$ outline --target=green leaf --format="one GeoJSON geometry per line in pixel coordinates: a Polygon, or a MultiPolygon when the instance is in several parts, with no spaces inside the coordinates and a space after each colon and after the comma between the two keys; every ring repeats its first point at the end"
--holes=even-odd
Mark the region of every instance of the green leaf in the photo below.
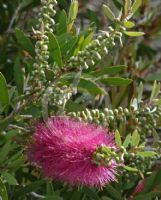
{"type": "Polygon", "coordinates": [[[161,169],[157,170],[159,171],[154,171],[146,180],[146,182],[144,190],[146,192],[154,190],[155,187],[159,185],[161,186],[161,181],[160,183],[161,177],[161,169]]]}
{"type": "Polygon", "coordinates": [[[144,157],[154,157],[156,154],[156,152],[150,151],[146,151],[142,152],[138,152],[137,155],[144,157]]]}
{"type": "Polygon", "coordinates": [[[78,89],[82,91],[87,91],[93,95],[95,96],[99,94],[104,94],[106,93],[104,89],[99,86],[94,80],[87,78],[83,77],[82,76],[78,85],[78,89]]]}
{"type": "Polygon", "coordinates": [[[111,74],[109,75],[114,74],[115,74],[123,71],[128,68],[126,67],[128,66],[123,65],[119,65],[117,66],[105,67],[98,71],[90,73],[93,75],[97,77],[102,75],[111,74]]]}
{"type": "Polygon", "coordinates": [[[81,189],[79,192],[79,190],[75,190],[74,192],[73,190],[71,197],[70,195],[70,200],[81,200],[82,198],[81,199],[82,193],[81,189]]]}
{"type": "Polygon", "coordinates": [[[131,5],[131,0],[125,0],[124,7],[124,13],[126,17],[129,12],[131,5]]]}
{"type": "Polygon", "coordinates": [[[111,10],[107,5],[103,4],[102,10],[103,8],[103,14],[112,21],[115,19],[115,15],[114,14],[111,10]]]}
{"type": "Polygon", "coordinates": [[[78,90],[84,92],[89,92],[90,94],[96,96],[94,95],[101,94],[106,94],[106,91],[95,82],[94,77],[90,76],[86,74],[82,74],[82,76],[77,78],[79,80],[76,80],[76,78],[77,74],[75,73],[70,73],[63,75],[60,79],[61,81],[65,81],[66,84],[72,84],[70,83],[74,84],[74,87],[78,87],[78,90]],[[75,81],[76,83],[76,84],[74,83],[75,81]]]}
{"type": "Polygon", "coordinates": [[[112,77],[102,76],[100,77],[99,78],[99,79],[102,83],[115,86],[128,85],[133,81],[131,79],[127,79],[118,77],[112,77]]]}
{"type": "Polygon", "coordinates": [[[135,23],[130,21],[124,21],[124,27],[129,28],[133,28],[135,25],[135,23]]]}
{"type": "Polygon", "coordinates": [[[113,187],[111,184],[107,184],[105,188],[103,189],[107,192],[108,196],[109,196],[113,199],[111,200],[122,200],[121,196],[121,192],[113,187]]]}
{"type": "Polygon", "coordinates": [[[118,147],[121,147],[122,145],[121,137],[119,132],[120,131],[116,130],[115,135],[115,141],[118,147]]]}
{"type": "Polygon", "coordinates": [[[26,51],[32,56],[34,57],[35,55],[35,50],[34,46],[31,41],[24,33],[24,32],[17,28],[15,31],[15,34],[18,41],[22,48],[26,51]]]}
{"type": "Polygon", "coordinates": [[[19,57],[15,60],[14,67],[14,78],[18,92],[19,94],[23,94],[24,79],[23,74],[20,63],[20,61],[19,57]]]}
{"type": "Polygon", "coordinates": [[[4,184],[1,179],[0,177],[0,199],[3,200],[8,200],[8,196],[6,188],[4,184]]]}
{"type": "Polygon", "coordinates": [[[78,13],[78,1],[77,0],[73,0],[70,7],[69,11],[69,15],[67,16],[69,16],[68,20],[69,22],[68,27],[68,31],[70,31],[72,29],[73,25],[78,13]]]}
{"type": "Polygon", "coordinates": [[[156,81],[154,80],[159,81],[161,81],[161,71],[159,70],[157,70],[157,72],[151,74],[147,77],[145,77],[145,80],[148,81],[156,81]]]}
{"type": "Polygon", "coordinates": [[[94,32],[91,32],[84,40],[81,45],[81,50],[82,50],[92,41],[94,34],[94,32]]]}
{"type": "Polygon", "coordinates": [[[132,5],[131,10],[132,14],[134,14],[138,9],[141,5],[142,4],[142,0],[135,0],[134,4],[132,5]]]}
{"type": "Polygon", "coordinates": [[[59,67],[63,67],[63,64],[62,57],[59,44],[57,39],[53,33],[49,33],[48,35],[49,39],[49,50],[53,59],[57,64],[59,67]]]}
{"type": "MultiPolygon", "coordinates": [[[[44,185],[45,183],[45,181],[43,180],[39,180],[34,182],[33,182],[30,184],[24,187],[21,187],[20,191],[19,189],[17,193],[15,193],[15,197],[17,197],[21,196],[21,200],[22,199],[25,199],[23,198],[22,197],[23,196],[27,193],[29,193],[35,191],[40,188],[40,186],[44,185]]],[[[14,198],[12,199],[16,199],[18,198],[14,198]]]]}
{"type": "Polygon", "coordinates": [[[124,31],[124,34],[128,36],[135,37],[137,37],[145,35],[145,33],[143,32],[138,32],[128,31],[124,31]]]}
{"type": "Polygon", "coordinates": [[[154,100],[156,97],[157,99],[157,97],[159,94],[161,86],[159,82],[158,84],[155,80],[154,82],[151,94],[150,101],[154,100]]]}
{"type": "Polygon", "coordinates": [[[47,200],[63,200],[63,198],[55,194],[51,195],[53,196],[48,196],[42,199],[47,200]]]}
{"type": "Polygon", "coordinates": [[[8,154],[11,148],[10,141],[7,141],[5,145],[1,148],[0,155],[0,163],[3,163],[6,158],[6,157],[8,154]]]}
{"type": "Polygon", "coordinates": [[[0,103],[2,107],[3,107],[6,114],[7,114],[9,106],[10,103],[8,90],[7,85],[5,78],[1,72],[0,73],[0,103]]]}
{"type": "Polygon", "coordinates": [[[127,171],[136,172],[138,171],[138,169],[124,165],[123,168],[127,170],[127,171]]]}
{"type": "Polygon", "coordinates": [[[57,35],[60,35],[67,32],[67,16],[65,11],[63,10],[60,15],[59,19],[59,23],[57,29],[57,35]]]}
{"type": "Polygon", "coordinates": [[[87,195],[88,199],[93,200],[100,200],[99,196],[98,195],[94,190],[95,189],[90,188],[92,189],[86,187],[84,189],[83,187],[83,192],[87,195]]]}
{"type": "Polygon", "coordinates": [[[143,93],[143,83],[141,81],[138,88],[138,102],[140,103],[142,99],[143,93]]]}
{"type": "Polygon", "coordinates": [[[134,130],[133,134],[132,135],[132,140],[131,144],[134,146],[138,146],[140,141],[140,136],[137,130],[134,130]]]}
{"type": "Polygon", "coordinates": [[[2,175],[6,181],[7,181],[9,185],[18,185],[18,183],[14,176],[7,172],[3,172],[2,175]]]}
{"type": "Polygon", "coordinates": [[[131,142],[131,138],[133,137],[129,134],[130,135],[127,135],[124,142],[123,141],[123,145],[126,149],[128,146],[131,142]]]}

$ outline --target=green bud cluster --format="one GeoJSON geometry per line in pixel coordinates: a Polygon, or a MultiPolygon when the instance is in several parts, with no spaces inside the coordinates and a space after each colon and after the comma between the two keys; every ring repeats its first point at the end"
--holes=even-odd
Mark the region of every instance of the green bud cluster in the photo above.
{"type": "Polygon", "coordinates": [[[123,175],[122,177],[125,179],[129,178],[130,179],[129,182],[132,179],[137,177],[138,176],[142,176],[142,177],[147,174],[151,172],[155,164],[157,159],[159,159],[156,156],[152,157],[146,157],[140,156],[134,153],[128,153],[124,155],[124,161],[125,165],[130,167],[134,169],[138,169],[135,171],[130,171],[124,170],[122,171],[123,175]]]}
{"type": "Polygon", "coordinates": [[[101,146],[97,148],[95,152],[93,153],[92,158],[92,163],[96,164],[98,166],[107,166],[111,164],[112,160],[116,160],[115,161],[120,163],[120,157],[118,157],[116,152],[110,147],[104,146],[106,145],[101,145],[101,146]]]}
{"type": "Polygon", "coordinates": [[[34,80],[36,79],[36,81],[44,81],[45,79],[45,70],[49,68],[48,59],[49,59],[48,42],[49,44],[48,37],[48,32],[53,32],[53,29],[55,22],[53,19],[53,17],[56,13],[55,9],[53,8],[57,5],[57,1],[55,0],[41,0],[42,5],[41,10],[41,11],[39,14],[39,20],[38,18],[39,23],[37,26],[37,30],[33,30],[37,41],[35,47],[35,53],[36,53],[33,73],[31,78],[34,80]]]}
{"type": "Polygon", "coordinates": [[[65,85],[61,87],[56,86],[56,88],[53,84],[53,86],[48,87],[45,93],[44,94],[45,101],[50,100],[47,102],[52,102],[52,105],[56,105],[55,106],[64,108],[64,107],[66,103],[71,97],[73,93],[73,89],[72,88],[65,85]]]}
{"type": "Polygon", "coordinates": [[[91,110],[87,109],[84,111],[79,112],[75,113],[69,113],[69,115],[77,118],[81,120],[98,124],[102,124],[110,130],[114,130],[118,129],[123,126],[123,127],[127,127],[126,128],[127,133],[131,132],[136,129],[137,129],[143,140],[145,137],[145,135],[151,136],[154,132],[156,128],[157,123],[161,117],[161,107],[157,106],[153,107],[141,108],[140,109],[135,111],[132,107],[129,109],[120,107],[117,109],[112,110],[107,108],[101,111],[97,109],[91,110]]]}
{"type": "Polygon", "coordinates": [[[118,38],[120,39],[122,37],[121,28],[119,29],[121,30],[115,30],[111,27],[107,28],[110,30],[106,31],[102,31],[100,35],[98,35],[96,39],[93,42],[86,46],[84,50],[77,52],[79,53],[75,56],[72,56],[69,60],[67,64],[67,66],[72,68],[75,67],[83,69],[88,69],[89,67],[94,65],[104,57],[108,52],[109,48],[115,46],[115,39],[118,38]]]}

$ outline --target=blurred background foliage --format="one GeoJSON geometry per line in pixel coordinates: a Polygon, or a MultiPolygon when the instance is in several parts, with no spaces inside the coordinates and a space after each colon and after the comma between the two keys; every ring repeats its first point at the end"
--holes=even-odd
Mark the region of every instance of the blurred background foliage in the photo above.
{"type": "MultiPolygon", "coordinates": [[[[114,200],[125,199],[123,196],[129,195],[135,186],[135,180],[129,185],[123,183],[123,180],[119,180],[120,184],[115,183],[106,187],[103,191],[98,191],[94,189],[84,188],[71,188],[59,183],[54,183],[54,189],[52,183],[46,180],[42,180],[40,174],[35,170],[28,166],[25,155],[23,154],[24,150],[25,140],[29,129],[23,128],[24,124],[29,127],[35,123],[32,119],[29,123],[27,119],[19,120],[19,116],[17,116],[17,124],[22,130],[17,129],[13,126],[10,126],[6,133],[4,130],[4,125],[0,124],[0,168],[1,178],[6,180],[5,186],[0,179],[0,194],[3,195],[3,200],[24,200],[31,199],[63,200],[77,200],[82,199],[101,200],[114,200]],[[7,197],[6,188],[8,193],[9,198],[7,197]]],[[[125,84],[115,87],[107,88],[110,97],[106,99],[106,105],[110,108],[127,107],[133,97],[137,96],[137,87],[141,80],[144,84],[144,102],[148,99],[152,89],[153,80],[161,81],[161,49],[160,45],[161,39],[161,2],[156,0],[143,0],[140,9],[135,13],[134,20],[136,24],[135,30],[146,32],[144,36],[139,38],[125,37],[123,42],[123,46],[118,45],[117,48],[113,48],[96,69],[96,73],[103,66],[111,66],[124,65],[129,66],[122,71],[118,73],[121,77],[133,79],[131,84],[125,84]]],[[[0,0],[0,70],[6,79],[9,90],[9,98],[14,100],[6,113],[10,114],[14,107],[19,94],[23,94],[26,79],[18,75],[22,74],[27,77],[28,74],[32,69],[34,51],[31,50],[32,46],[35,42],[32,29],[37,23],[37,16],[39,12],[40,4],[40,0],[0,0]],[[23,33],[19,29],[23,31],[32,41],[29,53],[28,49],[24,49],[24,42],[30,42],[23,37],[23,33]]],[[[126,1],[120,0],[79,0],[79,12],[76,24],[82,34],[87,35],[94,30],[99,34],[99,29],[106,30],[111,23],[102,15],[101,8],[103,3],[108,4],[117,15],[126,1]]],[[[146,188],[147,199],[154,199],[154,194],[151,193],[152,191],[158,193],[156,188],[160,188],[161,171],[153,173],[150,177],[150,183],[146,188]]],[[[88,96],[84,95],[83,98],[89,100],[82,106],[82,99],[78,97],[75,105],[73,101],[72,109],[68,103],[66,110],[70,111],[83,110],[86,106],[90,108],[96,107],[101,108],[101,97],[97,103],[93,103],[88,96]]],[[[66,0],[59,0],[57,11],[55,18],[57,24],[59,21],[62,8],[68,13],[70,5],[70,1],[66,0]]],[[[40,118],[41,113],[36,104],[27,108],[22,114],[32,115],[36,118],[40,118]]],[[[0,119],[3,119],[4,112],[0,112],[0,119]]],[[[144,195],[134,199],[145,199],[144,195]]],[[[0,89],[0,95],[3,93],[0,89]]],[[[19,113],[19,110],[14,111],[19,113]]]]}

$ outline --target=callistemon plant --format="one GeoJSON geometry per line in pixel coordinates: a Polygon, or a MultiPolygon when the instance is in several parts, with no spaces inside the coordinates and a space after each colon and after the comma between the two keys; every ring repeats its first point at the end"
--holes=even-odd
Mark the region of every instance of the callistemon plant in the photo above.
{"type": "Polygon", "coordinates": [[[0,32],[0,48],[2,52],[0,58],[0,96],[0,200],[33,200],[37,199],[80,200],[159,200],[161,196],[161,147],[160,134],[161,122],[160,71],[154,73],[160,66],[159,51],[153,49],[153,45],[148,46],[153,39],[160,34],[160,18],[155,11],[151,12],[149,1],[133,0],[120,0],[106,1],[112,5],[112,11],[108,5],[103,4],[101,12],[93,11],[94,2],[99,6],[103,1],[75,0],[68,1],[60,0],[48,0],[12,1],[5,0],[0,7],[0,19],[2,23],[2,29],[8,26],[7,30],[0,32]],[[13,29],[14,25],[26,28],[27,36],[20,28],[13,29]],[[10,22],[6,20],[11,16],[10,22]]]}

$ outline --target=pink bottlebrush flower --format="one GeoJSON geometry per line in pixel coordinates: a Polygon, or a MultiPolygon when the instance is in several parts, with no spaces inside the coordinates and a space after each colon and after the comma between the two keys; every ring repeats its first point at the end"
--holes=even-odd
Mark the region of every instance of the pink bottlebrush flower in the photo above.
{"type": "Polygon", "coordinates": [[[92,162],[92,156],[96,149],[102,145],[106,145],[108,147],[116,149],[114,139],[113,133],[109,133],[106,129],[92,124],[88,124],[84,122],[80,122],[70,118],[66,117],[51,117],[46,124],[40,122],[37,126],[36,131],[33,137],[33,144],[29,145],[28,154],[29,160],[33,163],[42,168],[43,174],[47,177],[53,180],[57,180],[69,183],[73,185],[81,185],[101,187],[108,183],[112,181],[116,181],[116,167],[119,165],[112,159],[108,166],[98,166],[92,162]]]}

